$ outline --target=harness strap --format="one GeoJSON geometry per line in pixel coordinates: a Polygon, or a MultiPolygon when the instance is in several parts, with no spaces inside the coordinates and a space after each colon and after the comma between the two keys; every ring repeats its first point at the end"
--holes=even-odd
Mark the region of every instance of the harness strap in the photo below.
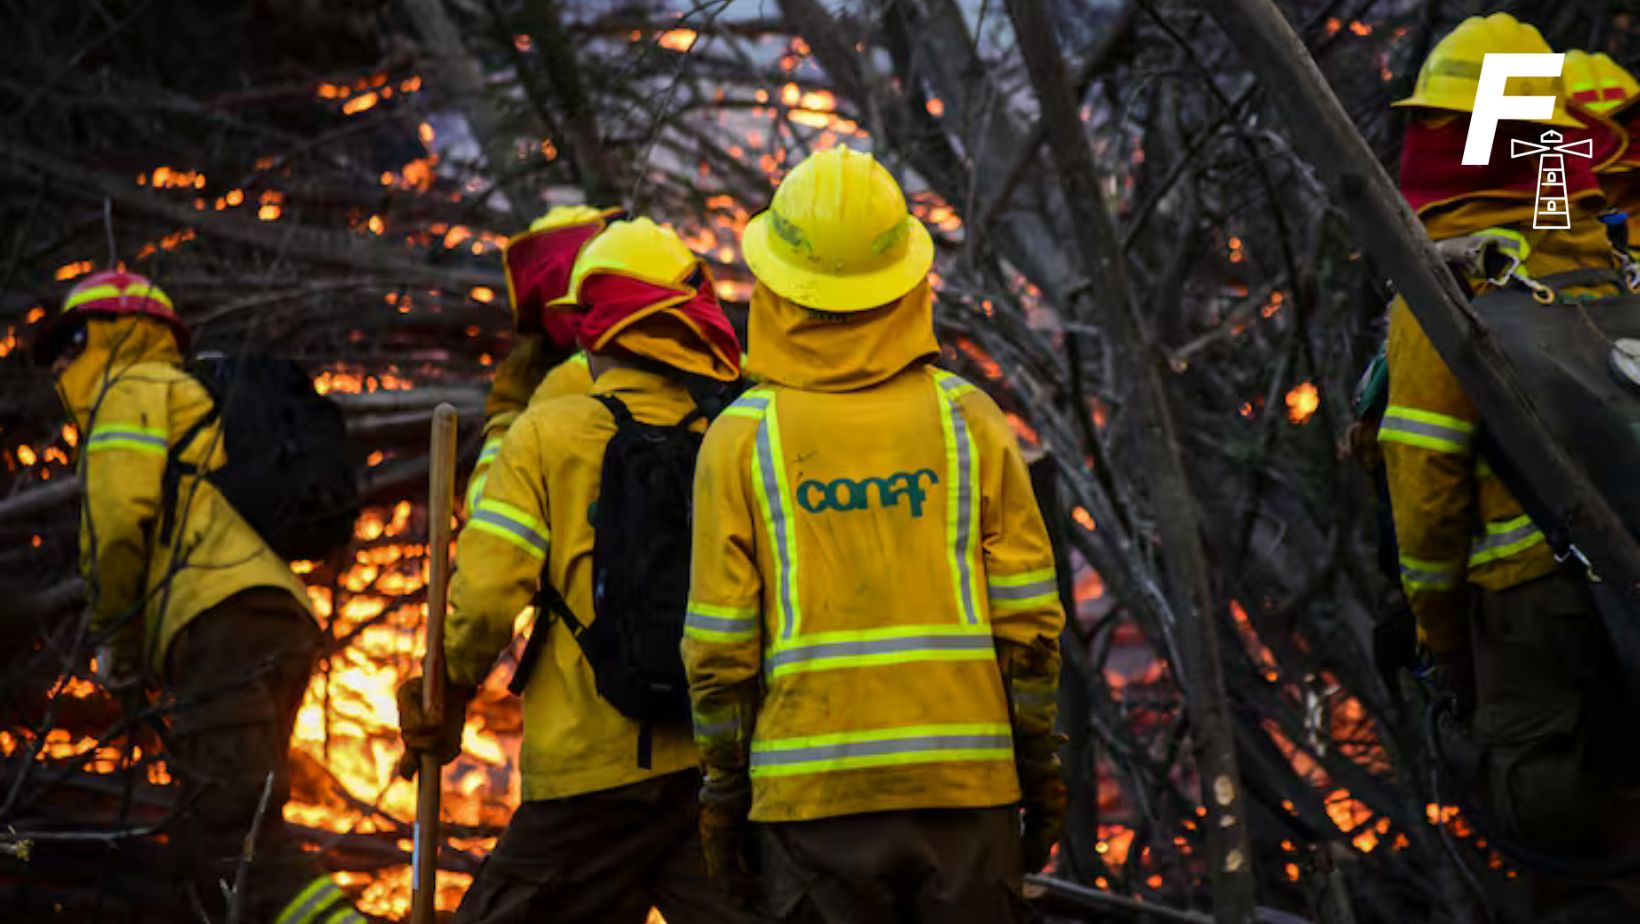
{"type": "Polygon", "coordinates": [[[544,565],[539,588],[535,600],[538,615],[535,626],[520,655],[513,675],[507,689],[515,695],[522,696],[532,672],[546,642],[547,635],[554,618],[562,620],[573,635],[579,636],[585,627],[576,617],[562,595],[547,578],[544,565]]]}
{"type": "Polygon", "coordinates": [[[203,429],[219,418],[219,406],[213,401],[210,409],[189,427],[175,445],[168,450],[165,469],[162,477],[161,526],[159,541],[161,545],[169,545],[175,524],[177,503],[180,479],[183,475],[198,475],[200,466],[182,461],[182,457],[203,429]]]}

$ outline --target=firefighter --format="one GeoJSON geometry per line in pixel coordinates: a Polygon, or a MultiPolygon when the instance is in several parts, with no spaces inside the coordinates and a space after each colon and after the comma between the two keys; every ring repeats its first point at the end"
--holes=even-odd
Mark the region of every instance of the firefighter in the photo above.
{"type": "MultiPolygon", "coordinates": [[[[1622,715],[1622,676],[1591,599],[1588,570],[1567,552],[1565,565],[1499,475],[1504,459],[1483,444],[1510,440],[1509,432],[1482,429],[1479,414],[1403,300],[1391,307],[1388,348],[1389,394],[1379,430],[1391,498],[1401,578],[1434,681],[1474,704],[1472,728],[1482,752],[1478,794],[1504,838],[1564,864],[1620,853],[1633,818],[1634,771],[1631,724],[1622,715]]],[[[1460,165],[1484,54],[1499,52],[1548,53],[1538,30],[1505,14],[1469,18],[1436,45],[1422,66],[1414,95],[1395,104],[1411,114],[1402,156],[1400,188],[1438,248],[1454,262],[1473,294],[1509,287],[1530,292],[1564,311],[1568,300],[1617,294],[1616,264],[1599,217],[1604,205],[1589,159],[1565,156],[1570,229],[1534,229],[1538,158],[1510,158],[1512,140],[1538,142],[1547,128],[1570,133],[1580,128],[1560,103],[1545,124],[1501,122],[1489,166],[1460,165]],[[1595,284],[1554,289],[1543,280],[1575,269],[1595,284]]],[[[1577,884],[1542,871],[1529,876],[1537,920],[1578,921],[1633,920],[1640,910],[1604,884],[1577,884]]],[[[1516,78],[1506,91],[1513,96],[1562,96],[1558,78],[1516,78]]]]}
{"type": "Polygon", "coordinates": [[[105,642],[103,670],[113,688],[140,689],[155,677],[174,703],[168,737],[167,765],[182,786],[175,832],[177,875],[214,920],[224,917],[221,882],[233,884],[242,849],[271,774],[271,787],[241,906],[244,921],[296,924],[363,922],[344,895],[288,832],[281,815],[290,788],[289,738],[322,637],[302,583],[203,475],[227,462],[218,422],[208,422],[181,454],[174,491],[165,490],[172,449],[213,408],[203,385],[181,369],[189,334],[165,292],[140,274],[99,272],[76,285],[35,346],[37,360],[52,365],[60,398],[83,437],[77,466],[84,488],[79,534],[93,636],[105,642]],[[155,533],[170,497],[174,540],[165,544],[155,533]]]}
{"type": "MultiPolygon", "coordinates": [[[[591,665],[577,640],[576,624],[545,605],[533,633],[548,633],[525,690],[521,805],[467,894],[454,920],[466,924],[551,920],[641,924],[653,905],[673,924],[736,922],[742,919],[706,879],[697,833],[698,757],[686,723],[643,727],[600,696],[591,665]]],[[[591,395],[536,401],[515,420],[470,522],[460,535],[445,646],[448,700],[443,727],[430,726],[421,710],[420,677],[406,682],[398,696],[408,772],[420,752],[447,762],[459,752],[464,706],[513,636],[514,621],[546,581],[583,628],[592,621],[594,520],[605,448],[617,428],[610,411],[591,395]]],[[[674,424],[695,408],[681,378],[691,374],[726,382],[738,377],[739,346],[703,266],[671,230],[642,219],[614,222],[587,246],[576,262],[573,288],[585,310],[579,328],[598,395],[615,396],[641,422],[674,424]]]]}
{"type": "Polygon", "coordinates": [[[745,232],[742,246],[757,283],[752,297],[748,357],[764,381],[724,412],[707,433],[696,477],[692,579],[684,651],[705,778],[700,830],[711,875],[745,902],[761,888],[765,912],[777,920],[999,922],[1025,919],[1021,872],[1042,868],[1061,829],[1065,802],[1054,728],[1063,611],[1056,591],[1053,555],[1023,458],[1004,415],[982,391],[931,364],[940,354],[932,326],[931,239],[888,172],[869,155],[841,147],[817,153],[793,169],[745,232]]]}
{"type": "Polygon", "coordinates": [[[577,349],[574,304],[565,304],[562,297],[568,290],[576,257],[589,241],[622,212],[618,208],[601,209],[588,206],[557,206],[533,221],[528,231],[511,238],[502,254],[517,338],[513,349],[498,366],[486,402],[482,449],[468,483],[465,508],[471,513],[481,493],[489,470],[512,423],[531,401],[570,394],[588,394],[592,385],[585,354],[577,349]]]}
{"type": "Polygon", "coordinates": [[[1640,245],[1640,144],[1636,144],[1635,133],[1640,131],[1640,82],[1607,55],[1574,50],[1566,53],[1563,77],[1572,113],[1589,128],[1594,140],[1592,164],[1610,208],[1600,216],[1608,231],[1608,238],[1624,266],[1627,281],[1632,290],[1640,290],[1640,267],[1632,250],[1640,245]]]}

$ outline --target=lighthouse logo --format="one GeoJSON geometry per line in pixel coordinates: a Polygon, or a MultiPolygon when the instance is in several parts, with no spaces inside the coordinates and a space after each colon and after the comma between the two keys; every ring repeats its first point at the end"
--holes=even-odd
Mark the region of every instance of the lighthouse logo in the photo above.
{"type": "Polygon", "coordinates": [[[1565,155],[1593,158],[1593,140],[1587,138],[1566,144],[1560,131],[1549,129],[1542,134],[1537,144],[1517,138],[1511,140],[1511,158],[1515,158],[1537,155],[1539,159],[1533,221],[1533,229],[1568,230],[1571,226],[1565,164],[1565,155]]]}

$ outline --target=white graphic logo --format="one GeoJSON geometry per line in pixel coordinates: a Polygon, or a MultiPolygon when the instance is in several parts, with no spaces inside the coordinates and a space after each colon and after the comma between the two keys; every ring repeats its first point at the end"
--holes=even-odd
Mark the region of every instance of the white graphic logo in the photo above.
{"type": "Polygon", "coordinates": [[[1511,159],[1538,154],[1539,163],[1533,221],[1533,229],[1570,229],[1571,225],[1564,154],[1593,158],[1593,140],[1588,138],[1569,143],[1562,143],[1565,137],[1558,131],[1551,129],[1544,132],[1537,144],[1519,139],[1511,139],[1511,159]]]}
{"type": "Polygon", "coordinates": [[[1468,130],[1462,164],[1466,166],[1484,166],[1488,164],[1498,122],[1502,120],[1543,121],[1553,118],[1556,102],[1554,96],[1509,96],[1504,92],[1509,77],[1535,77],[1552,78],[1560,76],[1565,55],[1557,53],[1489,53],[1484,55],[1477,86],[1471,122],[1468,130]]]}

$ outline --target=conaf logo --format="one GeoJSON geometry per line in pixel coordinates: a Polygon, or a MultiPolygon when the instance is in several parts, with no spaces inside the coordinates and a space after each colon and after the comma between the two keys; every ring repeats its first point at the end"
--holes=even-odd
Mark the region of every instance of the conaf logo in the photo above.
{"type": "Polygon", "coordinates": [[[858,481],[842,478],[826,482],[807,480],[798,485],[797,498],[800,507],[811,513],[820,513],[828,510],[851,511],[866,509],[870,506],[872,490],[875,486],[878,504],[883,507],[895,507],[902,497],[907,498],[913,518],[920,517],[926,494],[922,486],[922,479],[926,476],[930,484],[939,484],[939,479],[934,471],[924,468],[912,473],[896,472],[885,478],[871,477],[858,481]]]}

